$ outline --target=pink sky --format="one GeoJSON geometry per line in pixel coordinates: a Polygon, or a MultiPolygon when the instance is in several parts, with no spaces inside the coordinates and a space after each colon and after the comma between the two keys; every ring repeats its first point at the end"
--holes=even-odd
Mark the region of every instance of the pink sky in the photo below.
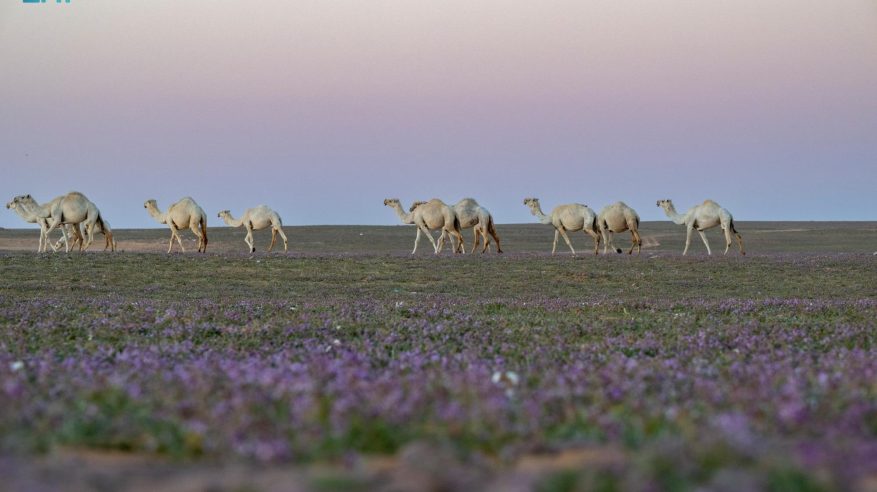
{"type": "MultiPolygon", "coordinates": [[[[391,224],[398,220],[381,202],[386,196],[400,197],[404,203],[436,196],[451,202],[465,196],[476,196],[502,222],[533,221],[521,198],[538,195],[545,206],[576,201],[598,208],[620,198],[638,210],[645,221],[664,218],[654,200],[671,197],[681,208],[712,197],[731,210],[739,220],[877,220],[877,3],[871,0],[504,1],[294,1],[262,0],[258,2],[71,0],[71,4],[26,4],[14,1],[0,3],[0,161],[4,170],[0,199],[27,192],[44,200],[73,189],[87,193],[116,227],[157,226],[141,208],[145,198],[158,198],[160,207],[190,194],[214,217],[218,209],[240,210],[263,202],[277,209],[288,224],[354,223],[391,224]]],[[[23,223],[8,211],[0,215],[0,227],[20,227],[23,223]]]]}

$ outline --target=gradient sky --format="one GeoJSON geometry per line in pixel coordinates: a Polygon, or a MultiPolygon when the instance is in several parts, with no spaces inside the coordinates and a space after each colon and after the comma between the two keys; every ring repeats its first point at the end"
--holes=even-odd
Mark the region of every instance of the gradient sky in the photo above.
{"type": "MultiPolygon", "coordinates": [[[[620,199],[637,209],[644,220],[664,219],[655,199],[671,197],[681,210],[710,197],[731,210],[737,220],[877,220],[877,3],[873,0],[539,0],[259,0],[71,0],[71,4],[25,4],[20,0],[1,0],[0,13],[0,199],[27,192],[44,201],[73,189],[86,193],[115,227],[158,227],[141,207],[144,200],[155,197],[161,208],[185,195],[194,196],[217,226],[216,211],[229,207],[235,214],[262,202],[278,209],[286,224],[395,224],[399,219],[381,203],[385,197],[400,197],[406,205],[413,199],[477,197],[501,223],[534,221],[521,199],[537,195],[547,210],[558,203],[581,202],[595,208],[620,199]]],[[[22,227],[24,223],[10,211],[0,212],[0,227],[22,227]]]]}

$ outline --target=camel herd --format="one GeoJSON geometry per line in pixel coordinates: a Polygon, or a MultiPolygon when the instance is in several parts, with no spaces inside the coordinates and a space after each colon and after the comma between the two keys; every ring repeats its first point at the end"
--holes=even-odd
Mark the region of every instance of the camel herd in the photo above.
{"type": "MultiPolygon", "coordinates": [[[[447,237],[458,240],[453,247],[454,252],[465,252],[461,229],[474,228],[474,244],[470,252],[475,252],[481,238],[484,242],[482,253],[489,249],[489,234],[496,242],[497,253],[501,253],[500,241],[495,229],[493,219],[489,212],[472,198],[465,198],[451,206],[438,199],[414,202],[406,214],[398,198],[384,199],[384,205],[393,208],[403,223],[417,225],[417,233],[412,254],[416,252],[422,234],[431,240],[436,255],[440,253],[447,237]],[[438,243],[431,236],[433,229],[441,232],[438,243]]],[[[630,231],[633,240],[628,255],[636,248],[638,254],[642,249],[642,241],[638,229],[640,219],[635,210],[620,201],[605,207],[597,214],[587,205],[575,203],[556,206],[548,216],[544,213],[537,198],[524,198],[523,203],[541,223],[553,225],[555,231],[551,254],[555,254],[559,237],[563,237],[572,254],[576,254],[567,232],[582,231],[594,240],[594,254],[598,254],[601,241],[604,245],[603,252],[610,248],[621,254],[621,249],[614,246],[613,234],[630,231]]],[[[687,233],[684,255],[688,252],[692,231],[698,231],[710,255],[711,251],[704,231],[720,225],[726,237],[726,255],[731,245],[731,234],[735,234],[741,254],[745,255],[742,237],[735,229],[731,214],[712,200],[707,200],[681,215],[676,212],[671,200],[660,200],[656,202],[675,223],[686,225],[687,233]]]]}
{"type": "MultiPolygon", "coordinates": [[[[58,251],[63,240],[66,253],[78,244],[80,251],[85,250],[93,243],[95,231],[105,236],[105,248],[115,252],[116,244],[109,223],[102,217],[98,207],[80,192],[71,192],[40,205],[31,195],[17,195],[5,207],[16,212],[24,221],[40,225],[39,252],[58,251]],[[59,228],[62,236],[55,244],[50,241],[50,233],[59,228]]],[[[416,225],[417,231],[412,254],[416,253],[421,236],[425,235],[432,244],[435,254],[439,254],[450,237],[453,253],[466,253],[462,229],[473,228],[473,245],[469,252],[474,253],[482,241],[481,252],[489,251],[492,238],[496,245],[496,253],[503,253],[492,215],[473,198],[465,198],[451,206],[438,199],[414,202],[406,213],[398,198],[384,199],[384,205],[393,208],[403,223],[416,225]],[[441,231],[437,243],[431,232],[436,230],[441,231]]],[[[610,248],[618,253],[623,251],[614,245],[613,234],[630,231],[632,242],[628,254],[641,251],[642,241],[638,230],[640,218],[634,209],[620,201],[605,207],[597,214],[586,205],[575,203],[557,206],[546,216],[537,198],[525,198],[523,202],[540,223],[553,225],[555,231],[551,254],[555,254],[559,237],[563,238],[573,255],[577,254],[567,233],[581,231],[594,240],[594,254],[598,254],[601,240],[604,254],[610,248]]],[[[710,255],[711,250],[704,231],[719,226],[724,232],[727,253],[735,236],[741,254],[745,254],[742,236],[736,231],[732,215],[712,200],[707,200],[682,214],[677,213],[671,200],[660,200],[656,203],[674,223],[686,226],[687,234],[683,255],[687,255],[693,231],[697,230],[710,255]]],[[[157,222],[167,225],[172,230],[167,253],[172,251],[175,238],[183,253],[185,249],[178,231],[189,228],[198,240],[198,252],[207,252],[207,217],[203,209],[190,197],[184,197],[162,212],[154,199],[146,200],[144,207],[157,222]]],[[[271,228],[272,236],[268,251],[272,251],[278,235],[283,239],[284,251],[288,251],[288,241],[283,229],[280,215],[264,204],[247,210],[236,220],[227,209],[216,215],[231,227],[245,227],[247,233],[244,239],[251,253],[255,251],[253,231],[271,228]]]]}

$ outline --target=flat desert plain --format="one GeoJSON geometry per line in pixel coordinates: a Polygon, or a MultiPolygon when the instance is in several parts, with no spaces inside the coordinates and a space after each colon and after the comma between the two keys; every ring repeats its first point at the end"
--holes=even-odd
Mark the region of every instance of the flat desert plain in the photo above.
{"type": "MultiPolygon", "coordinates": [[[[717,230],[708,232],[714,254],[709,258],[696,234],[689,255],[683,258],[684,229],[668,222],[643,222],[643,254],[592,254],[593,242],[581,233],[571,235],[579,255],[572,257],[563,242],[551,257],[552,228],[538,224],[497,226],[506,254],[433,255],[426,239],[413,257],[414,227],[333,226],[287,227],[290,253],[265,253],[270,233],[256,233],[257,254],[247,253],[242,229],[210,228],[208,254],[197,254],[191,233],[184,232],[188,253],[166,254],[168,230],[115,230],[118,252],[103,253],[101,236],[87,253],[36,254],[38,230],[0,230],[0,490],[877,490],[877,255],[877,222],[739,222],[748,255],[721,254],[725,246],[717,230]]],[[[615,243],[626,250],[630,235],[618,234],[615,243]]]]}

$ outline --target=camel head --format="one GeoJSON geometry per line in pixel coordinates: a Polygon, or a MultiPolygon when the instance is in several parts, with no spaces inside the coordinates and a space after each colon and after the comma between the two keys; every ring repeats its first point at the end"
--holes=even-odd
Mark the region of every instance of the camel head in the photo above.
{"type": "Polygon", "coordinates": [[[150,199],[145,202],[144,203],[144,208],[150,208],[150,206],[153,208],[157,208],[157,201],[154,199],[150,199]]]}
{"type": "Polygon", "coordinates": [[[400,200],[397,198],[388,198],[384,200],[384,205],[387,206],[391,206],[400,205],[400,200]]]}
{"type": "Polygon", "coordinates": [[[673,208],[672,200],[668,199],[664,199],[662,200],[658,200],[656,204],[657,206],[665,209],[666,210],[672,208],[673,208]]]}
{"type": "Polygon", "coordinates": [[[218,211],[217,217],[221,218],[225,216],[230,216],[230,210],[223,210],[219,212],[218,211]]]}
{"type": "Polygon", "coordinates": [[[413,202],[409,209],[409,212],[413,212],[418,206],[428,203],[429,202],[423,201],[416,201],[414,202],[413,202]]]}
{"type": "Polygon", "coordinates": [[[530,197],[524,199],[523,202],[524,205],[528,206],[531,210],[535,210],[540,208],[539,199],[530,197]]]}
{"type": "Polygon", "coordinates": [[[27,206],[35,206],[36,202],[31,195],[28,194],[24,195],[19,195],[14,197],[11,204],[7,204],[7,208],[14,208],[18,205],[27,206]]]}

